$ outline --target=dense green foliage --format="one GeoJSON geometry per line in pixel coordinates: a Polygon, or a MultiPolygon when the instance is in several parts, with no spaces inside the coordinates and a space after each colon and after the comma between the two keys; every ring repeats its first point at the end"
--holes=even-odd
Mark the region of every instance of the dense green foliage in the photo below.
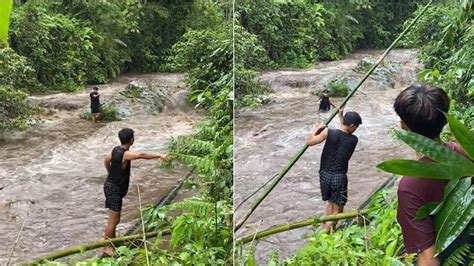
{"type": "Polygon", "coordinates": [[[12,49],[8,47],[0,49],[0,84],[6,86],[10,86],[16,89],[21,90],[25,90],[34,91],[39,89],[40,85],[36,79],[36,72],[31,63],[27,58],[19,55],[12,49]]]}
{"type": "Polygon", "coordinates": [[[199,106],[210,107],[219,96],[222,88],[232,88],[232,33],[230,24],[221,21],[222,28],[214,29],[193,30],[189,31],[183,36],[181,41],[175,44],[172,49],[172,55],[169,59],[170,62],[168,67],[172,69],[181,69],[186,71],[187,82],[192,89],[191,100],[199,106]]]}
{"type": "Polygon", "coordinates": [[[11,87],[5,86],[0,86],[0,99],[2,99],[0,102],[0,132],[9,131],[15,129],[23,129],[27,127],[32,120],[31,117],[35,112],[34,108],[31,107],[26,101],[27,94],[21,91],[17,91],[11,87]]]}
{"type": "Polygon", "coordinates": [[[474,1],[470,0],[456,0],[456,1],[434,5],[429,12],[430,17],[425,17],[425,23],[419,24],[415,29],[407,44],[421,44],[421,52],[419,56],[420,61],[424,64],[424,68],[420,72],[420,80],[437,85],[446,90],[452,99],[452,106],[453,112],[470,126],[474,127],[474,68],[472,64],[474,60],[474,49],[472,45],[474,41],[474,25],[473,21],[474,17],[474,1]]]}
{"type": "Polygon", "coordinates": [[[271,62],[265,50],[259,42],[255,34],[250,33],[237,23],[234,23],[234,52],[235,56],[234,65],[235,80],[234,85],[234,89],[235,97],[240,100],[236,102],[243,106],[257,106],[266,102],[267,100],[264,94],[270,91],[267,87],[262,85],[257,82],[257,69],[270,67],[275,64],[271,62]]]}

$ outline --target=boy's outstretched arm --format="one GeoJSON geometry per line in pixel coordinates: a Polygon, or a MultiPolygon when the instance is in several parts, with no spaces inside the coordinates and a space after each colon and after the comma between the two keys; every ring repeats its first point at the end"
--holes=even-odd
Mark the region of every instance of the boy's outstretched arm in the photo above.
{"type": "Polygon", "coordinates": [[[124,155],[124,160],[129,160],[144,159],[148,160],[155,159],[159,159],[167,162],[171,160],[171,157],[167,156],[169,155],[165,155],[154,153],[142,152],[138,152],[126,151],[124,155]]]}
{"type": "Polygon", "coordinates": [[[316,145],[324,141],[327,137],[328,131],[325,124],[323,123],[322,123],[318,125],[315,132],[310,134],[307,139],[306,144],[310,146],[316,145]]]}
{"type": "Polygon", "coordinates": [[[110,154],[108,155],[104,158],[104,165],[107,171],[108,174],[110,171],[111,160],[111,156],[110,154]]]}

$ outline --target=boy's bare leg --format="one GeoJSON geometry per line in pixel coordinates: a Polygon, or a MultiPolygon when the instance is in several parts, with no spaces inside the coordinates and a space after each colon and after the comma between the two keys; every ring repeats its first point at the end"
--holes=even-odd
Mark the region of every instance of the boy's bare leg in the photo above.
{"type": "MultiPolygon", "coordinates": [[[[120,221],[120,212],[118,211],[109,210],[109,215],[107,225],[105,229],[104,239],[108,239],[115,238],[116,236],[116,227],[120,221]]],[[[114,254],[114,250],[112,246],[108,245],[104,247],[103,252],[111,256],[114,254]]]]}
{"type": "MultiPolygon", "coordinates": [[[[335,203],[331,202],[332,206],[332,213],[330,214],[335,214],[342,213],[343,211],[343,207],[345,206],[340,206],[335,203]]],[[[334,231],[336,226],[338,222],[339,221],[331,221],[328,226],[330,231],[334,231]]]]}
{"type": "MultiPolygon", "coordinates": [[[[333,212],[333,205],[331,201],[328,201],[326,207],[325,211],[325,215],[331,215],[333,212]]],[[[328,222],[322,222],[321,224],[324,232],[329,233],[330,229],[328,222]]]]}

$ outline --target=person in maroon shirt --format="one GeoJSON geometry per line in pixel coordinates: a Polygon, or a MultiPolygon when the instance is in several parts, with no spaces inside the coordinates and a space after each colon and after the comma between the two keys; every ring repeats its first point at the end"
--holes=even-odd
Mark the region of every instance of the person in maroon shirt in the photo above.
{"type": "MultiPolygon", "coordinates": [[[[398,200],[397,219],[401,227],[406,251],[408,253],[418,253],[418,265],[440,265],[440,260],[435,256],[435,245],[436,233],[431,216],[420,220],[415,219],[416,214],[419,208],[428,203],[443,201],[443,191],[449,181],[403,176],[398,186],[398,200]]],[[[412,85],[400,93],[397,97],[394,104],[394,108],[396,112],[401,119],[401,128],[407,130],[417,133],[441,143],[440,134],[443,128],[447,123],[447,119],[444,113],[447,113],[449,109],[449,98],[444,90],[430,85],[412,85]]],[[[466,157],[468,156],[457,143],[446,143],[445,146],[458,153],[466,157]]],[[[432,162],[432,160],[417,153],[418,161],[432,162]]]]}

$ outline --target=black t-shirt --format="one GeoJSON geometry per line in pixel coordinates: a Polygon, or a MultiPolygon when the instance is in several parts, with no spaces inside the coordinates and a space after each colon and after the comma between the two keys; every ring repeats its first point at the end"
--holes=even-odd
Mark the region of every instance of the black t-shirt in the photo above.
{"type": "Polygon", "coordinates": [[[329,110],[330,108],[330,102],[329,97],[323,96],[321,96],[320,99],[320,104],[319,109],[322,110],[329,110]]]}
{"type": "Polygon", "coordinates": [[[98,107],[100,106],[100,102],[99,98],[100,96],[95,97],[93,96],[100,94],[96,91],[94,91],[90,93],[90,99],[92,108],[93,107],[98,107]]]}
{"type": "Polygon", "coordinates": [[[110,171],[106,181],[116,185],[120,187],[121,193],[123,198],[127,193],[129,185],[130,176],[131,162],[129,161],[126,162],[125,169],[122,164],[124,155],[125,149],[120,146],[115,146],[111,153],[112,160],[111,161],[110,171]]]}
{"type": "Polygon", "coordinates": [[[355,135],[349,134],[338,129],[328,129],[328,135],[322,153],[320,167],[320,171],[341,174],[346,174],[348,170],[348,163],[353,153],[358,142],[358,139],[355,135]]]}

